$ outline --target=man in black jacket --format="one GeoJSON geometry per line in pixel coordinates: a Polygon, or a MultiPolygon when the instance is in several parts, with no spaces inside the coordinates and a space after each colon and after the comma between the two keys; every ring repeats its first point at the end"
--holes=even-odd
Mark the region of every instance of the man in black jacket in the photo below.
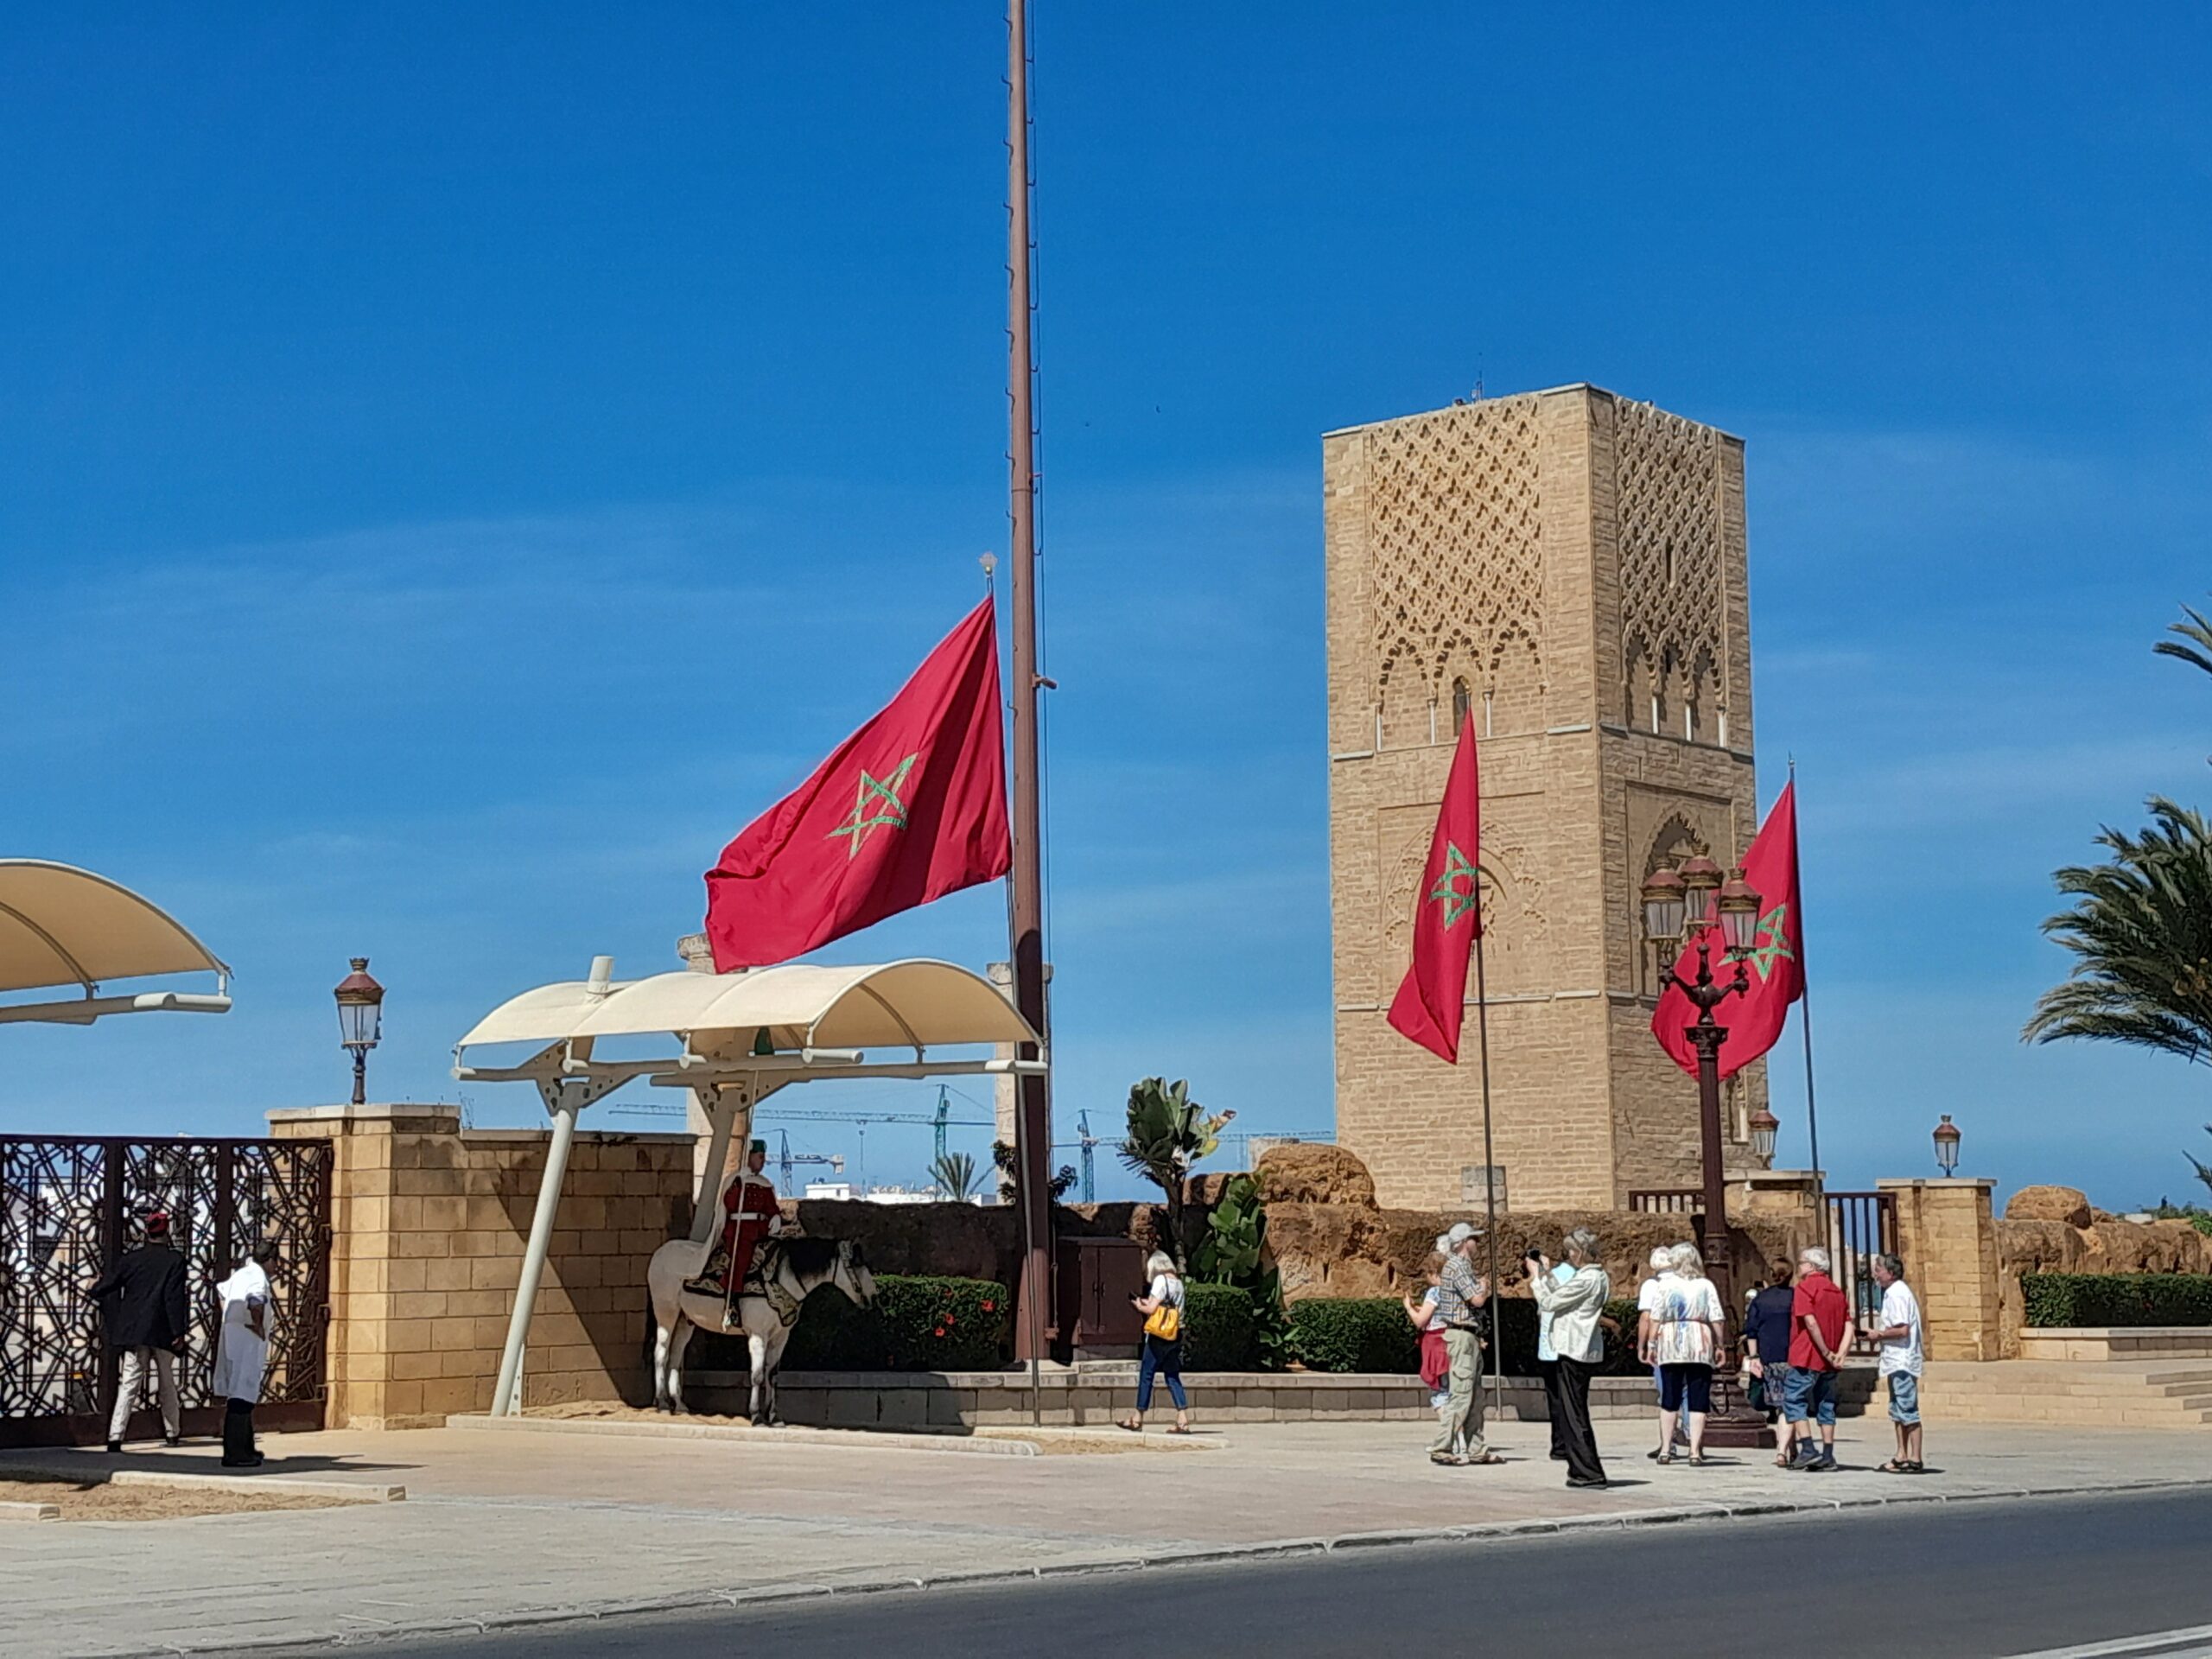
{"type": "Polygon", "coordinates": [[[189,1328],[185,1260],[169,1242],[169,1217],[157,1211],[145,1217],[145,1243],[126,1253],[91,1286],[91,1294],[99,1300],[107,1346],[120,1356],[120,1377],[111,1418],[106,1450],[119,1452],[141,1386],[149,1366],[158,1373],[158,1395],[167,1446],[180,1444],[181,1411],[175,1363],[186,1347],[189,1328]]]}

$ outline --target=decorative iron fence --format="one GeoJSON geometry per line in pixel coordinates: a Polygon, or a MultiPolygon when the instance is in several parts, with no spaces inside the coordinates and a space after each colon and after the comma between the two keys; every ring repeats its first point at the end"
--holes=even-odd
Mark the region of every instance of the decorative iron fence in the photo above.
{"type": "MultiPolygon", "coordinates": [[[[270,1270],[270,1360],[259,1421],[272,1428],[321,1427],[326,1395],[332,1146],[324,1141],[150,1140],[0,1135],[0,1445],[94,1443],[102,1439],[118,1377],[88,1287],[107,1263],[138,1242],[143,1215],[162,1209],[171,1217],[173,1242],[185,1256],[193,1325],[179,1377],[188,1433],[216,1433],[223,1408],[208,1388],[220,1315],[213,1288],[257,1239],[276,1239],[281,1257],[270,1270]]],[[[132,1433],[158,1433],[158,1414],[146,1408],[132,1433]]]]}
{"type": "Polygon", "coordinates": [[[1894,1194],[1879,1192],[1829,1192],[1825,1194],[1827,1244],[1831,1256],[1834,1281],[1847,1297],[1853,1323],[1851,1352],[1860,1355],[1877,1354],[1879,1346],[1859,1335],[1860,1324],[1878,1313],[1882,1292],[1872,1278],[1872,1260],[1878,1254],[1897,1254],[1898,1236],[1894,1194]]]}
{"type": "Polygon", "coordinates": [[[1704,1197],[1702,1188],[1632,1190],[1627,1194],[1630,1211],[1643,1213],[1694,1214],[1702,1213],[1704,1197]]]}

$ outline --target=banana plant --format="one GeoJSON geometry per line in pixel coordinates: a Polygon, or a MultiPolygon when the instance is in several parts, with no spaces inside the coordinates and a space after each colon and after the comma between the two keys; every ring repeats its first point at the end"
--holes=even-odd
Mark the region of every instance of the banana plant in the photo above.
{"type": "Polygon", "coordinates": [[[1211,1115],[1189,1096],[1187,1081],[1150,1077],[1132,1085],[1128,1101],[1126,1136],[1116,1151],[1125,1166],[1162,1189],[1168,1223],[1167,1248],[1180,1264],[1185,1258],[1183,1224],[1186,1180],[1194,1166],[1217,1149],[1221,1131],[1235,1116],[1233,1110],[1211,1115]]]}

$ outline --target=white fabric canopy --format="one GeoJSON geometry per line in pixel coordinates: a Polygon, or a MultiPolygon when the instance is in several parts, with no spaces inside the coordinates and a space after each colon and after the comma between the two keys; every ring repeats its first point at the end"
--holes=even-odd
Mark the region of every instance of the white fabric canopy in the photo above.
{"type": "Polygon", "coordinates": [[[182,925],[146,899],[99,874],[65,865],[37,860],[0,859],[0,993],[76,984],[91,995],[100,982],[171,973],[205,971],[227,976],[228,969],[182,925]]]}
{"type": "Polygon", "coordinates": [[[529,1043],[542,1046],[577,1039],[669,1033],[684,1036],[695,1052],[748,1049],[762,1029],[777,1049],[910,1047],[1036,1042],[1036,1034],[998,988],[969,970],[940,961],[914,959],[886,964],[849,966],[787,964],[728,976],[678,971],[595,988],[586,980],[546,985],[512,999],[488,1014],[460,1041],[456,1053],[482,1044],[529,1043]]]}

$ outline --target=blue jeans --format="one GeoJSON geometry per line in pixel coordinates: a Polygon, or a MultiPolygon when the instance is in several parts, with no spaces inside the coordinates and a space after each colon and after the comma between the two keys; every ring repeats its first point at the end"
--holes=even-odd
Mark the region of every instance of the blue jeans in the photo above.
{"type": "Polygon", "coordinates": [[[1834,1427],[1836,1418],[1834,1398],[1837,1381],[1837,1372],[1793,1367],[1789,1373],[1784,1402],[1785,1418],[1793,1424],[1813,1421],[1822,1426],[1834,1427]]]}
{"type": "Polygon", "coordinates": [[[1135,1408],[1141,1414],[1149,1408],[1156,1371],[1165,1384],[1179,1412],[1188,1409],[1187,1397],[1180,1376],[1180,1341],[1167,1342],[1147,1334],[1141,1352],[1135,1408]]]}

